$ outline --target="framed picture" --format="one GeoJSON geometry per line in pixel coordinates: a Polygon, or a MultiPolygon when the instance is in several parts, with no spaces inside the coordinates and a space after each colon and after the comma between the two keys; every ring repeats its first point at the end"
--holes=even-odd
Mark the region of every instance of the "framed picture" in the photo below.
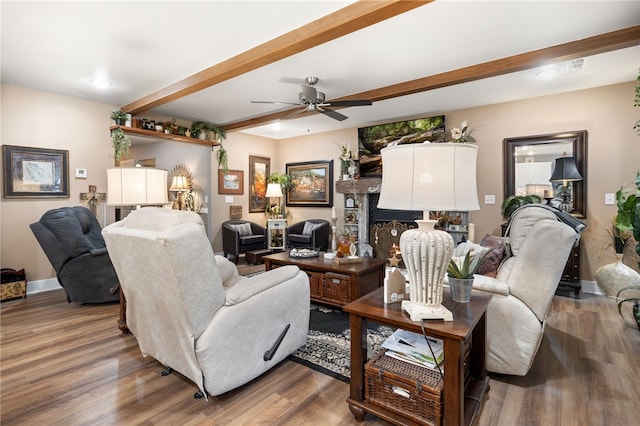
{"type": "Polygon", "coordinates": [[[218,194],[237,194],[242,195],[244,192],[244,172],[241,170],[228,170],[226,175],[223,170],[219,169],[218,172],[218,194]]]}
{"type": "Polygon", "coordinates": [[[267,180],[270,174],[270,158],[257,156],[249,156],[249,180],[250,184],[249,189],[249,213],[260,212],[264,212],[266,205],[266,194],[267,180]]]}
{"type": "Polygon", "coordinates": [[[69,198],[69,176],[68,172],[69,150],[59,150],[3,145],[2,149],[3,163],[3,198],[69,198]]]}
{"type": "Polygon", "coordinates": [[[441,143],[446,141],[445,124],[445,116],[436,116],[417,119],[358,128],[359,168],[359,176],[364,177],[381,177],[383,168],[380,150],[392,144],[422,143],[428,141],[434,143],[441,143]]]}
{"type": "Polygon", "coordinates": [[[319,161],[295,163],[286,163],[286,172],[291,178],[294,188],[286,194],[286,206],[314,207],[331,207],[333,204],[333,160],[328,161],[319,161]]]}

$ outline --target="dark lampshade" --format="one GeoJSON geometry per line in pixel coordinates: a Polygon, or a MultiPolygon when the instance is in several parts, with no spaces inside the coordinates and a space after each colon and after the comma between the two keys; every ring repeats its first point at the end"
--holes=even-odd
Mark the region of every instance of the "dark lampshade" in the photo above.
{"type": "Polygon", "coordinates": [[[584,180],[577,168],[576,162],[574,157],[562,157],[556,159],[556,161],[550,181],[553,182],[578,181],[584,180]]]}

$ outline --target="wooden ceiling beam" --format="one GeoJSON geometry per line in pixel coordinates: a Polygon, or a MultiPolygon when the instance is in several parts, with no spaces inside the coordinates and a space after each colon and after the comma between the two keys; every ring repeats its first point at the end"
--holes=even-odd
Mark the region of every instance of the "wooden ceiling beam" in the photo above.
{"type": "MultiPolygon", "coordinates": [[[[331,100],[367,99],[374,102],[483,79],[543,66],[551,61],[565,61],[634,46],[640,44],[640,25],[550,47],[466,67],[384,87],[331,100]]],[[[231,123],[223,124],[224,130],[229,131],[240,130],[265,124],[283,118],[299,108],[293,108],[282,111],[231,123]]]]}
{"type": "Polygon", "coordinates": [[[121,107],[126,112],[137,114],[178,99],[269,64],[327,42],[429,3],[435,0],[400,0],[378,1],[361,0],[337,11],[224,61],[121,107]]]}

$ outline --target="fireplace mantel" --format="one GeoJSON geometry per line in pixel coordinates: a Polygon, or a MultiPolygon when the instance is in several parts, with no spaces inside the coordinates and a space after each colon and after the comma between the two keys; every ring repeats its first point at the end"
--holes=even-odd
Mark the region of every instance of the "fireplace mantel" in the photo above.
{"type": "Polygon", "coordinates": [[[343,194],[360,194],[379,193],[382,179],[378,177],[370,177],[368,178],[363,178],[352,180],[342,180],[336,181],[336,192],[343,194]]]}

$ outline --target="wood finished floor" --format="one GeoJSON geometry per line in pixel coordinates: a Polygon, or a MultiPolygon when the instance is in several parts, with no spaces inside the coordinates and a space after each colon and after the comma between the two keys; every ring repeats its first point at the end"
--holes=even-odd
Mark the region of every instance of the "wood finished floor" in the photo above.
{"type": "MultiPolygon", "coordinates": [[[[290,425],[333,425],[356,424],[345,402],[349,389],[347,384],[290,361],[285,361],[253,382],[219,397],[211,397],[208,401],[193,399],[194,386],[178,374],[161,377],[162,365],[150,358],[142,358],[133,335],[122,335],[117,327],[118,304],[83,306],[67,303],[62,290],[32,295],[28,299],[3,302],[1,306],[1,411],[0,424],[5,425],[246,425],[265,424],[290,425]]],[[[614,300],[585,294],[581,300],[555,297],[543,341],[532,371],[526,378],[491,375],[491,385],[478,425],[625,425],[638,424],[640,393],[638,378],[640,374],[640,331],[630,326],[625,326],[617,315],[614,300]]],[[[363,425],[388,425],[383,421],[368,415],[363,425]]]]}

